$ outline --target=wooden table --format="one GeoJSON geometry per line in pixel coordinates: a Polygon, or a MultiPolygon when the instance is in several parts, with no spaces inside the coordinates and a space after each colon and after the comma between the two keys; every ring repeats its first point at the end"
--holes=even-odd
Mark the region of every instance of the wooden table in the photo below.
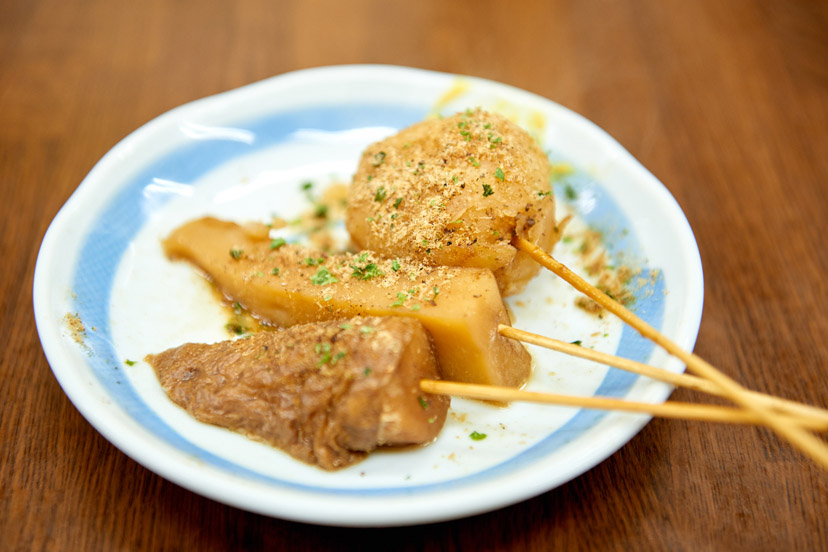
{"type": "MultiPolygon", "coordinates": [[[[251,514],[190,493],[138,465],[103,439],[79,414],[60,389],[42,353],[33,321],[31,290],[37,249],[51,219],[97,160],[120,139],[146,121],[182,103],[295,69],[345,63],[388,63],[487,77],[535,92],[580,112],[613,135],[669,188],[685,212],[697,238],[705,271],[705,308],[696,352],[751,387],[823,406],[828,406],[828,252],[828,4],[822,2],[745,1],[423,2],[112,1],[8,0],[0,1],[0,188],[2,195],[2,367],[0,371],[0,547],[10,550],[361,549],[372,539],[403,550],[573,549],[766,550],[828,550],[828,475],[767,430],[655,420],[618,453],[576,480],[523,503],[476,517],[422,527],[364,530],[317,527],[251,514]]],[[[676,391],[676,400],[697,400],[692,392],[676,391]]]]}

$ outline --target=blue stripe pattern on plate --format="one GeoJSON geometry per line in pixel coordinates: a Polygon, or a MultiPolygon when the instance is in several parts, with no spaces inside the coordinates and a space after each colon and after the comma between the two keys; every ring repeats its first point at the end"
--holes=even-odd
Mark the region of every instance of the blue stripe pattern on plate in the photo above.
{"type": "MultiPolygon", "coordinates": [[[[374,489],[354,488],[333,489],[297,483],[272,477],[238,465],[195,445],[174,430],[148,407],[117,367],[121,364],[111,340],[109,304],[116,271],[125,249],[148,218],[142,190],[156,178],[189,185],[207,172],[230,160],[291,139],[294,132],[301,129],[335,131],[374,126],[403,128],[423,119],[427,114],[422,108],[393,105],[360,105],[346,104],[277,113],[232,126],[250,132],[254,139],[248,143],[229,139],[198,140],[170,152],[150,163],[127,183],[98,217],[83,245],[74,277],[76,310],[87,327],[94,327],[95,331],[89,332],[87,343],[93,352],[88,361],[92,370],[112,399],[149,432],[183,452],[223,471],[269,484],[308,492],[339,495],[390,496],[452,489],[509,473],[534,462],[576,438],[598,423],[607,414],[599,411],[581,410],[563,426],[535,445],[507,461],[475,474],[443,482],[413,486],[394,486],[374,489]]],[[[580,191],[601,195],[595,210],[583,214],[587,223],[598,228],[630,228],[629,223],[610,197],[601,193],[600,185],[582,172],[571,177],[571,185],[580,191]]],[[[637,313],[653,326],[660,327],[663,314],[663,278],[650,279],[646,269],[641,275],[653,284],[637,291],[636,306],[637,313]]],[[[652,350],[652,345],[625,325],[617,354],[644,362],[652,350]]],[[[624,396],[636,380],[636,376],[611,368],[595,394],[618,397],[624,396]]],[[[609,253],[638,250],[635,238],[631,234],[609,241],[609,253]]]]}

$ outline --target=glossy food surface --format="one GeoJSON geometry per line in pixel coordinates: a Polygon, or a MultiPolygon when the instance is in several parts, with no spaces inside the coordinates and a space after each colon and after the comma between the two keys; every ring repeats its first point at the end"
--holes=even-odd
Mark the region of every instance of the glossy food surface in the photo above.
{"type": "Polygon", "coordinates": [[[199,420],[236,431],[284,450],[300,460],[327,470],[339,469],[359,461],[378,446],[424,444],[434,439],[443,425],[450,401],[448,397],[429,395],[419,389],[419,380],[439,378],[439,369],[428,335],[419,323],[411,319],[386,317],[382,318],[363,318],[294,326],[282,331],[264,331],[249,337],[212,344],[187,344],[147,357],[170,399],[199,420]]]}
{"type": "Polygon", "coordinates": [[[538,265],[510,244],[511,237],[518,235],[549,251],[560,236],[556,221],[549,160],[532,135],[504,116],[477,109],[470,109],[450,117],[429,119],[418,123],[382,141],[370,145],[363,153],[349,190],[346,223],[353,240],[360,247],[374,250],[386,256],[405,256],[433,265],[488,268],[494,272],[505,296],[520,292],[539,269],[538,265]]]}
{"type": "Polygon", "coordinates": [[[326,255],[318,251],[292,245],[275,245],[267,236],[234,223],[205,217],[178,227],[165,241],[165,251],[173,258],[186,259],[207,274],[223,294],[266,322],[280,326],[363,315],[378,316],[407,316],[417,318],[432,335],[444,378],[457,381],[519,387],[528,379],[531,368],[530,356],[521,343],[498,335],[497,324],[509,324],[509,318],[491,272],[487,270],[426,266],[403,258],[383,260],[369,251],[357,254],[326,255]]]}

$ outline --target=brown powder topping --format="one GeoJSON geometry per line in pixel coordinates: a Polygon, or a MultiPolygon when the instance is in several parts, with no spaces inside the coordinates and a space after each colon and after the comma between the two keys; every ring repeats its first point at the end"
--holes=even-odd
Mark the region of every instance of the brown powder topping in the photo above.
{"type": "MultiPolygon", "coordinates": [[[[631,304],[635,299],[635,295],[630,288],[630,284],[634,276],[641,272],[624,265],[615,266],[610,262],[603,244],[604,237],[599,231],[589,228],[575,236],[566,236],[564,240],[568,242],[574,239],[580,239],[581,243],[577,250],[588,275],[595,279],[595,286],[611,298],[625,306],[631,304]]],[[[604,309],[599,305],[587,297],[578,297],[575,301],[575,305],[585,311],[603,318],[604,309]]]]}
{"type": "Polygon", "coordinates": [[[70,334],[75,342],[82,345],[85,345],[86,331],[85,327],[77,313],[66,313],[63,318],[63,320],[69,330],[70,334]]]}
{"type": "MultiPolygon", "coordinates": [[[[357,247],[378,251],[385,256],[409,256],[429,265],[472,266],[497,270],[510,266],[517,253],[509,242],[516,233],[548,249],[557,239],[554,216],[554,204],[549,185],[550,169],[548,160],[531,136],[504,117],[476,109],[444,119],[424,121],[367,148],[363,155],[349,192],[346,224],[357,247]]],[[[503,289],[510,279],[507,273],[498,277],[503,289]]]]}

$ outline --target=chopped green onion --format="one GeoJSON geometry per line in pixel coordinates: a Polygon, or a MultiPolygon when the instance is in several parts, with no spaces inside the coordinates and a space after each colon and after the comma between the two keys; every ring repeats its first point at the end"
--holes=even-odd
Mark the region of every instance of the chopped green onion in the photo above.
{"type": "Polygon", "coordinates": [[[315,275],[310,277],[311,283],[314,285],[328,285],[339,281],[324,267],[320,267],[315,275]]]}

